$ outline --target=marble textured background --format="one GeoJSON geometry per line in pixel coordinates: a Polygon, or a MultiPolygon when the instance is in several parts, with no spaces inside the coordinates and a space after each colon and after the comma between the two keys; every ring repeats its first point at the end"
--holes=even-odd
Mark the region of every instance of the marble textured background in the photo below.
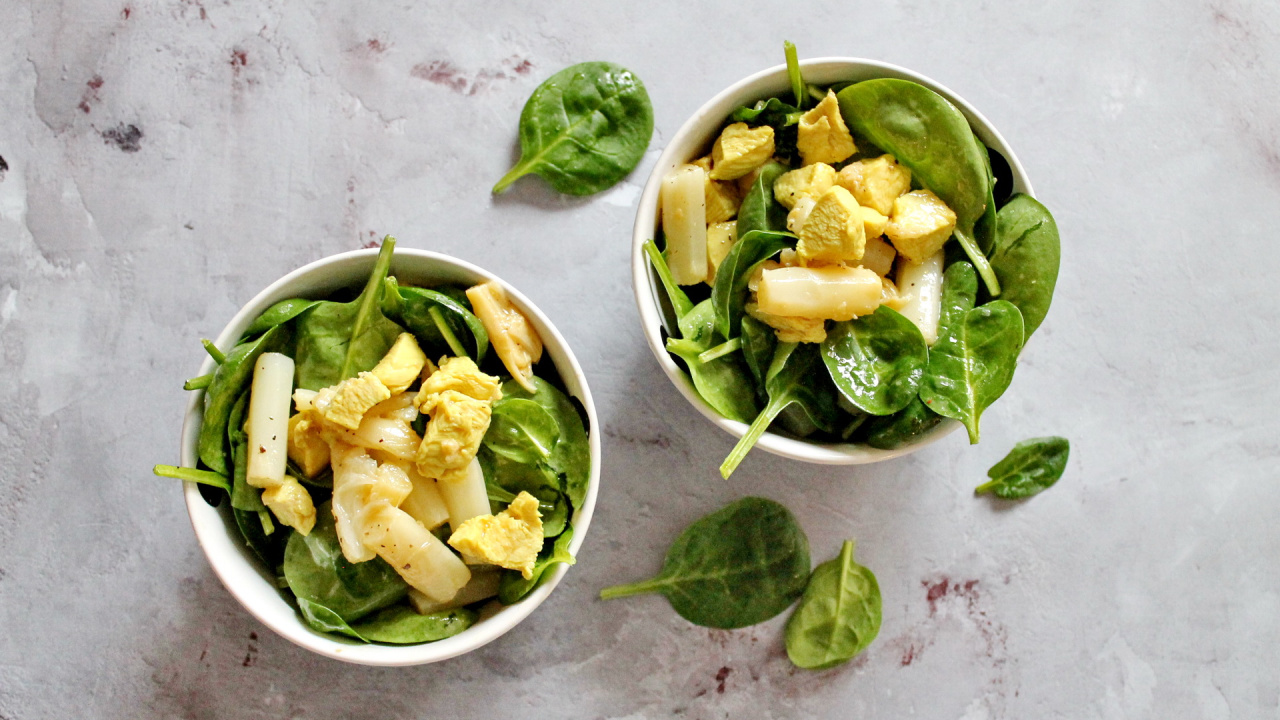
{"type": "Polygon", "coordinates": [[[771,10],[740,3],[448,3],[239,0],[0,0],[0,157],[0,453],[0,718],[796,717],[1057,718],[1280,718],[1280,533],[1276,532],[1280,327],[1275,277],[1280,274],[1280,8],[1250,1],[924,4],[791,2],[771,10]],[[372,670],[320,659],[278,638],[242,610],[212,574],[189,528],[178,487],[149,475],[152,463],[175,461],[185,379],[202,360],[198,337],[215,335],[239,306],[283,272],[325,255],[360,247],[381,234],[483,264],[523,289],[561,327],[586,369],[599,406],[606,446],[600,503],[579,562],[549,601],[518,629],[474,654],[432,667],[372,670]],[[1054,310],[1025,353],[1014,386],[986,416],[979,447],[955,434],[915,456],[868,468],[826,469],[754,453],[730,482],[714,472],[733,442],[695,414],[662,376],[639,335],[629,282],[628,249],[637,193],[665,140],[713,92],[780,59],[782,39],[797,41],[803,56],[861,55],[909,66],[951,87],[987,115],[1015,148],[1063,231],[1064,259],[1054,310]],[[658,597],[600,603],[599,588],[654,572],[670,539],[691,520],[745,493],[772,496],[795,510],[821,560],[856,536],[860,560],[877,572],[885,600],[881,638],[853,664],[817,674],[792,669],[781,647],[783,619],[732,633],[688,626],[658,597]],[[595,58],[621,62],[646,80],[657,115],[651,152],[625,184],[590,200],[559,197],[531,178],[497,199],[487,191],[515,157],[518,111],[537,82],[566,65],[595,58]],[[1016,440],[1063,433],[1075,443],[1067,477],[1047,494],[1014,506],[972,498],[971,489],[1016,440]]]}

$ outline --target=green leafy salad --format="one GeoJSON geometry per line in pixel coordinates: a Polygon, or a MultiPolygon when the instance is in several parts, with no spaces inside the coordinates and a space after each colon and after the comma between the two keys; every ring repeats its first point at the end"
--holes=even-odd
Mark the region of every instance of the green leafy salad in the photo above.
{"type": "Polygon", "coordinates": [[[225,355],[205,340],[217,364],[215,373],[188,381],[186,388],[205,390],[197,468],[155,467],[158,475],[200,482],[207,501],[229,503],[230,515],[253,554],[280,579],[310,628],[370,642],[408,644],[441,640],[471,627],[485,603],[514,604],[530,593],[558,563],[574,564],[569,550],[575,516],[586,500],[591,468],[587,429],[580,408],[558,385],[561,377],[551,363],[542,363],[542,338],[497,283],[426,288],[401,285],[389,273],[395,240],[387,237],[366,286],[355,298],[287,299],[268,308],[225,355]]]}
{"type": "Polygon", "coordinates": [[[699,395],[722,416],[750,426],[720,469],[727,478],[768,428],[817,442],[850,442],[888,450],[912,443],[948,417],[964,423],[972,443],[978,442],[980,416],[1010,385],[1021,348],[1048,312],[1059,268],[1059,235],[1052,215],[1032,197],[1013,193],[1008,161],[978,139],[962,113],[938,93],[912,81],[884,78],[816,87],[803,80],[793,46],[786,44],[790,95],[765,98],[730,114],[708,154],[677,167],[662,183],[662,249],[652,241],[645,248],[666,298],[668,351],[682,363],[699,395]]]}

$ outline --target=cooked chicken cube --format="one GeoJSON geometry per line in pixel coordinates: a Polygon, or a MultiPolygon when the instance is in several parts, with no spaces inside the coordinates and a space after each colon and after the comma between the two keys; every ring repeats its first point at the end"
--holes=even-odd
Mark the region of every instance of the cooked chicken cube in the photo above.
{"type": "Polygon", "coordinates": [[[805,166],[814,163],[838,163],[852,156],[856,150],[856,146],[849,130],[840,112],[838,102],[834,92],[829,89],[826,97],[816,106],[801,117],[798,129],[797,146],[805,166]]]}
{"type": "Polygon", "coordinates": [[[911,176],[910,170],[897,162],[893,155],[886,154],[876,158],[859,160],[851,163],[843,168],[838,175],[838,184],[850,191],[860,204],[874,209],[882,215],[888,216],[892,210],[894,201],[900,196],[910,190],[911,176]]]}
{"type": "Polygon", "coordinates": [[[487,332],[491,343],[504,365],[518,383],[532,392],[532,365],[541,358],[543,347],[542,341],[532,324],[510,301],[504,288],[494,280],[467,289],[466,294],[487,332]]]}
{"type": "Polygon", "coordinates": [[[404,391],[418,378],[427,359],[412,333],[401,333],[392,346],[371,372],[384,384],[393,395],[404,391]]]}
{"type": "Polygon", "coordinates": [[[467,557],[489,564],[520,571],[525,579],[531,579],[535,561],[543,543],[542,523],[540,518],[537,499],[527,492],[521,491],[507,509],[496,515],[485,515],[472,518],[461,524],[449,538],[449,544],[467,557]]]}
{"type": "Polygon", "coordinates": [[[767,125],[756,128],[750,128],[744,123],[738,122],[726,127],[714,144],[712,152],[713,166],[709,177],[714,180],[734,180],[743,176],[767,162],[772,156],[775,149],[773,128],[767,125]]]}
{"type": "Polygon", "coordinates": [[[801,261],[807,263],[814,261],[834,263],[843,261],[856,262],[863,256],[866,237],[863,216],[856,201],[848,191],[841,187],[836,186],[827,190],[818,200],[801,227],[796,249],[801,261]]]}
{"type": "Polygon", "coordinates": [[[346,379],[334,386],[319,390],[312,404],[325,420],[354,431],[358,428],[366,411],[381,402],[390,398],[391,392],[372,372],[362,372],[356,377],[346,379]]]}
{"type": "Polygon", "coordinates": [[[920,263],[939,251],[951,236],[955,228],[956,215],[939,197],[927,190],[917,190],[898,197],[895,201],[885,233],[899,253],[913,263],[920,263]]]}
{"type": "Polygon", "coordinates": [[[836,184],[837,174],[833,167],[825,163],[815,163],[798,169],[789,171],[778,177],[773,186],[773,193],[778,202],[789,210],[794,208],[799,200],[806,197],[816,199],[836,184]]]}

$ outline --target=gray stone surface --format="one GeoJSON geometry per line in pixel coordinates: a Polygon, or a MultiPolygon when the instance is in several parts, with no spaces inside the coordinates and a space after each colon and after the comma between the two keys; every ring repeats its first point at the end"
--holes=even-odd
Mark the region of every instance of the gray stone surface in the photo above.
{"type": "Polygon", "coordinates": [[[1276,533],[1277,387],[1280,190],[1280,13],[1273,2],[1011,4],[786,4],[785,15],[733,3],[378,3],[197,0],[0,0],[0,154],[8,164],[0,184],[0,718],[814,717],[1059,718],[1280,717],[1280,533],[1276,533]],[[261,287],[298,265],[385,234],[482,264],[521,287],[559,325],[583,362],[599,405],[606,449],[599,506],[579,563],[548,602],[515,631],[472,655],[434,666],[374,670],[323,660],[279,639],[243,611],[213,576],[189,528],[178,487],[149,475],[152,463],[176,461],[184,379],[199,367],[201,336],[211,336],[261,287]],[[1064,264],[1053,312],[1028,348],[1013,386],[985,418],[982,445],[969,447],[960,433],[912,457],[866,468],[820,468],[753,453],[730,482],[714,472],[733,442],[694,413],[660,373],[638,333],[627,254],[637,193],[666,138],[714,91],[781,58],[781,40],[796,40],[803,56],[862,55],[910,66],[953,88],[985,113],[1013,144],[1064,233],[1064,264]],[[599,588],[654,572],[670,539],[691,520],[745,493],[779,498],[799,515],[819,560],[855,536],[861,560],[877,572],[885,597],[882,635],[855,663],[819,674],[792,669],[781,647],[782,619],[731,633],[688,626],[657,596],[600,603],[599,588]],[[487,191],[514,159],[518,111],[536,83],[565,64],[607,58],[633,68],[650,87],[657,127],[650,153],[628,182],[595,199],[564,199],[531,178],[496,200],[487,191]],[[1009,505],[971,497],[985,470],[1021,437],[1065,433],[1075,443],[1066,479],[1031,502],[1009,505]]]}

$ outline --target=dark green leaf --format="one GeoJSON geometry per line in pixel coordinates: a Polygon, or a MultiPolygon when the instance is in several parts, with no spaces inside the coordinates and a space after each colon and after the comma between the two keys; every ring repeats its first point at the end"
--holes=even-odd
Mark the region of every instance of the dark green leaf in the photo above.
{"type": "Polygon", "coordinates": [[[531,381],[535,387],[535,393],[530,393],[512,379],[502,385],[503,398],[531,400],[539,405],[555,419],[559,427],[559,436],[551,453],[544,463],[563,478],[563,489],[574,509],[581,508],[586,496],[591,472],[589,439],[581,417],[574,406],[563,392],[544,380],[535,376],[531,381]]]}
{"type": "Polygon", "coordinates": [[[246,329],[243,335],[244,338],[251,338],[267,330],[290,321],[307,310],[316,305],[321,301],[293,298],[277,302],[265,311],[246,329]]]}
{"type": "Polygon", "coordinates": [[[227,354],[224,362],[218,365],[212,381],[205,394],[205,408],[199,436],[198,446],[200,459],[209,469],[224,475],[230,475],[227,459],[227,426],[232,409],[241,394],[248,386],[258,356],[265,352],[278,352],[288,345],[289,330],[287,325],[281,325],[269,330],[256,340],[238,345],[227,354]]]}
{"type": "Polygon", "coordinates": [[[666,291],[666,296],[671,304],[673,312],[677,320],[685,315],[692,309],[693,305],[687,295],[675,282],[664,257],[657,247],[653,240],[647,240],[644,245],[644,249],[654,270],[666,291]]]}
{"type": "Polygon", "coordinates": [[[883,304],[874,313],[849,321],[836,323],[821,346],[823,361],[836,387],[853,406],[872,415],[890,415],[904,408],[916,395],[928,358],[928,347],[916,324],[883,304]]]}
{"type": "Polygon", "coordinates": [[[413,333],[429,357],[437,359],[442,355],[457,355],[447,337],[446,332],[452,334],[462,345],[463,353],[479,364],[484,361],[489,345],[488,334],[481,321],[471,310],[469,304],[438,290],[400,286],[395,278],[387,278],[384,283],[384,293],[382,299],[382,312],[389,318],[413,333]],[[443,321],[443,330],[433,315],[439,316],[443,321]]]}
{"type": "Polygon", "coordinates": [[[302,597],[296,598],[300,610],[308,626],[318,632],[341,634],[365,642],[369,641],[355,630],[337,613],[331,609],[319,603],[313,602],[302,597]]]}
{"type": "Polygon", "coordinates": [[[784,41],[784,52],[788,76],[797,108],[803,108],[807,103],[806,83],[803,78],[799,65],[797,50],[795,45],[789,41],[784,41]]]}
{"type": "Polygon", "coordinates": [[[931,410],[916,396],[905,408],[890,416],[872,418],[861,427],[861,434],[866,444],[874,448],[888,450],[896,449],[915,441],[942,422],[944,418],[931,410]]]}
{"type": "Polygon", "coordinates": [[[695,388],[703,399],[724,417],[742,422],[750,422],[758,408],[748,369],[741,355],[734,353],[706,362],[699,360],[700,354],[718,343],[720,339],[713,327],[715,318],[712,299],[700,303],[679,320],[682,342],[668,344],[668,349],[686,361],[695,388]]]}
{"type": "Polygon", "coordinates": [[[550,455],[559,437],[559,423],[542,405],[526,399],[505,397],[493,405],[490,425],[482,442],[494,452],[516,462],[529,464],[545,461],[550,455]]]}
{"type": "Polygon", "coordinates": [[[1034,198],[1020,194],[1013,197],[998,213],[998,227],[991,262],[1003,288],[1002,298],[1017,306],[1023,315],[1025,339],[1029,337],[1040,325],[1048,311],[1055,288],[1060,262],[1060,243],[1058,229],[1050,212],[1034,198]]]}
{"type": "Polygon", "coordinates": [[[744,627],[768,620],[784,610],[803,592],[810,570],[808,541],[793,515],[779,503],[759,497],[746,497],[693,523],[676,540],[668,551],[662,571],[651,580],[607,588],[600,593],[603,600],[645,593],[660,593],[666,596],[677,613],[694,624],[727,629],[744,627]]]}
{"type": "Polygon", "coordinates": [[[766,324],[746,314],[741,321],[742,353],[754,380],[758,398],[763,402],[767,401],[767,396],[764,390],[766,373],[776,350],[777,342],[776,332],[766,324]]]}
{"type": "Polygon", "coordinates": [[[744,237],[751,231],[787,232],[786,222],[788,210],[776,200],[773,190],[774,183],[781,175],[791,170],[787,166],[772,160],[763,166],[755,182],[743,199],[739,209],[736,224],[737,237],[744,237]]]}
{"type": "Polygon", "coordinates": [[[817,567],[810,578],[798,607],[789,620],[786,629],[786,645],[788,656],[796,666],[808,669],[827,669],[846,662],[868,647],[878,634],[882,618],[882,602],[877,580],[870,570],[854,561],[854,543],[846,540],[838,557],[817,567]]]}
{"type": "Polygon", "coordinates": [[[990,481],[975,488],[975,494],[991,493],[1003,499],[1018,499],[1032,496],[1054,485],[1060,478],[1065,470],[1070,450],[1069,441],[1065,438],[1054,436],[1028,439],[1018,443],[1007,456],[987,471],[990,481]]]}
{"type": "Polygon", "coordinates": [[[456,635],[472,626],[478,618],[478,612],[467,608],[459,608],[424,614],[419,614],[413,609],[404,605],[394,605],[378,612],[371,617],[356,623],[353,629],[359,636],[368,641],[392,644],[412,644],[438,641],[456,635]]]}
{"type": "Polygon", "coordinates": [[[572,195],[590,195],[613,186],[635,168],[647,149],[653,131],[653,116],[649,97],[641,80],[625,68],[606,62],[588,62],[572,66],[553,75],[536,89],[524,107],[520,121],[521,159],[492,189],[498,194],[520,177],[529,173],[538,174],[560,192],[572,195]]]}
{"type": "Polygon", "coordinates": [[[789,233],[752,230],[740,235],[717,269],[711,299],[714,308],[716,329],[725,339],[738,337],[748,298],[748,282],[758,266],[784,249],[796,246],[797,237],[789,233]]]}

